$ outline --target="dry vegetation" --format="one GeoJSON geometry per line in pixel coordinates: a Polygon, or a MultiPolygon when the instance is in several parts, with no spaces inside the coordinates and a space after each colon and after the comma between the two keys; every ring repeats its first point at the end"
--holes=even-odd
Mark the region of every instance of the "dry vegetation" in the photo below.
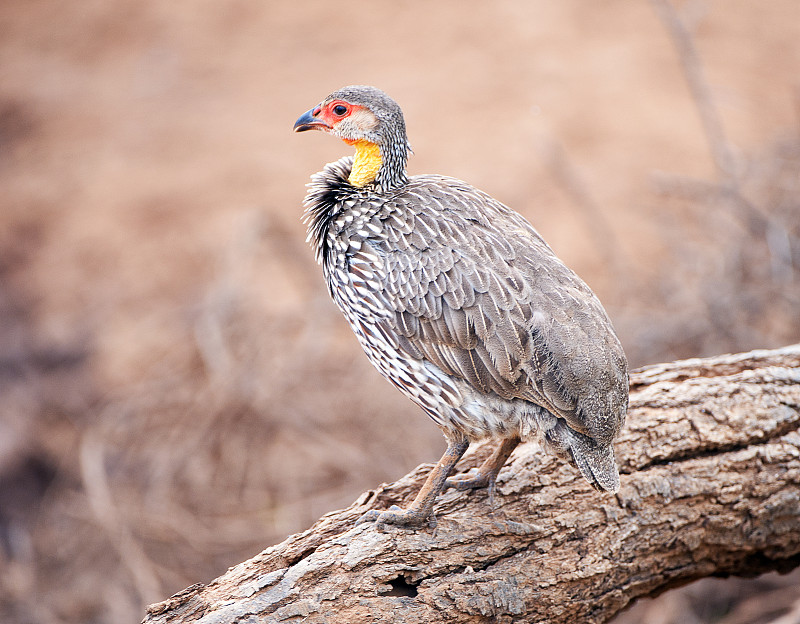
{"type": "MultiPolygon", "coordinates": [[[[434,171],[467,179],[523,212],[604,300],[634,365],[800,341],[800,8],[795,0],[686,2],[676,15],[662,2],[446,2],[342,8],[326,3],[165,3],[137,0],[75,3],[6,1],[0,8],[0,185],[0,621],[12,624],[138,621],[145,605],[197,581],[205,581],[373,486],[440,455],[440,432],[372,370],[331,303],[304,240],[299,207],[308,175],[343,152],[331,139],[290,134],[293,119],[333,88],[356,81],[385,88],[404,105],[414,151],[411,172],[434,171]]],[[[708,580],[639,605],[620,618],[626,624],[799,622],[798,573],[755,580],[708,580]]]]}

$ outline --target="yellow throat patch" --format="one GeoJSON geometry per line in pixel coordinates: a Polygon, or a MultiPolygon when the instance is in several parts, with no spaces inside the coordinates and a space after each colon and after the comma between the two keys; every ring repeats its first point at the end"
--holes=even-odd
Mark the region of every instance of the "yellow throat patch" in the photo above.
{"type": "Polygon", "coordinates": [[[379,146],[374,143],[362,139],[351,143],[356,148],[356,152],[352,169],[347,181],[354,186],[361,187],[374,181],[380,169],[382,162],[379,146]]]}

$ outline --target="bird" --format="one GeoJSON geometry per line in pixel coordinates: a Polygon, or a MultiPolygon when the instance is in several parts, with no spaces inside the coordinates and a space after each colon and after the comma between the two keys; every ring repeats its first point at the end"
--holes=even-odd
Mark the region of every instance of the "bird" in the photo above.
{"type": "Polygon", "coordinates": [[[608,315],[591,289],[557,257],[535,228],[517,212],[464,181],[440,175],[408,175],[406,167],[410,149],[402,109],[389,95],[372,86],[354,85],[338,89],[297,119],[293,131],[320,130],[342,139],[356,154],[328,164],[311,178],[303,205],[308,241],[323,272],[330,295],[346,319],[370,361],[383,376],[426,413],[442,431],[448,446],[409,507],[367,511],[358,521],[415,528],[434,522],[433,505],[443,490],[487,488],[492,510],[498,473],[521,440],[537,439],[544,450],[566,459],[597,490],[615,493],[621,484],[612,446],[624,423],[628,404],[628,362],[608,315]],[[499,444],[477,470],[450,476],[471,443],[488,438],[499,444]]]}

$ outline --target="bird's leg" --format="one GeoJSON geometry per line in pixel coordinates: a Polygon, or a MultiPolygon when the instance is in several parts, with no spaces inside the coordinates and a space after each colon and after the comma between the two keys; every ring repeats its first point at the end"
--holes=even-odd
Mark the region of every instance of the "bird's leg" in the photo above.
{"type": "Polygon", "coordinates": [[[367,512],[358,520],[359,524],[365,522],[376,522],[380,524],[395,524],[413,527],[423,525],[430,517],[435,500],[442,490],[449,474],[469,446],[469,442],[466,438],[457,441],[448,440],[448,446],[444,454],[431,472],[411,505],[405,510],[395,506],[386,511],[371,510],[367,512]]]}
{"type": "Polygon", "coordinates": [[[444,489],[451,488],[463,490],[487,487],[488,491],[490,507],[494,509],[494,497],[496,480],[498,473],[520,441],[519,437],[515,436],[504,440],[491,456],[486,459],[476,472],[446,479],[444,489]]]}

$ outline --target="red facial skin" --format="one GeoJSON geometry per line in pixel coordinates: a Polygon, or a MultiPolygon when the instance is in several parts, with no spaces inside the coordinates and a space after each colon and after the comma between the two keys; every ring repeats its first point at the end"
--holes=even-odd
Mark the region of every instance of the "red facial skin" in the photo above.
{"type": "MultiPolygon", "coordinates": [[[[323,106],[318,106],[304,114],[295,124],[295,131],[300,131],[314,129],[322,130],[329,133],[335,126],[343,120],[360,111],[365,110],[363,106],[350,103],[341,99],[337,99],[327,103],[323,106]]],[[[358,140],[341,137],[344,142],[350,145],[356,144],[358,140]]]]}
{"type": "Polygon", "coordinates": [[[312,113],[314,117],[326,123],[329,127],[333,127],[334,125],[350,115],[355,109],[360,108],[342,100],[334,100],[321,107],[316,107],[312,113]],[[344,111],[335,112],[335,109],[342,107],[344,111]]]}

